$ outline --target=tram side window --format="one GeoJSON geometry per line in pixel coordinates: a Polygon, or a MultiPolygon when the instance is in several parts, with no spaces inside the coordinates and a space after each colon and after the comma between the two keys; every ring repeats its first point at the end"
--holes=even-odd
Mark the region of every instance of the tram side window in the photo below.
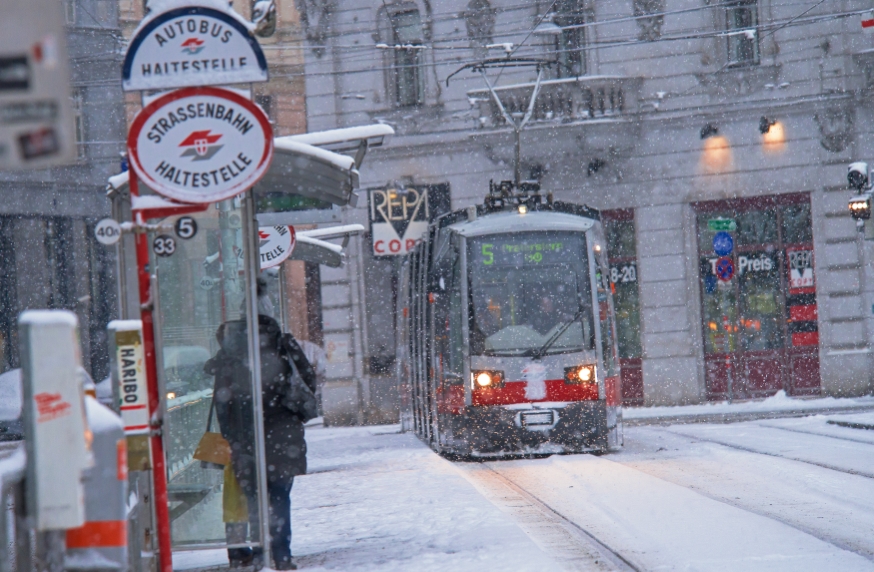
{"type": "Polygon", "coordinates": [[[435,367],[445,382],[453,383],[462,381],[462,361],[461,300],[459,275],[460,271],[460,261],[455,249],[451,248],[449,252],[436,262],[432,288],[434,292],[435,346],[435,367]]]}
{"type": "Polygon", "coordinates": [[[610,308],[610,286],[608,277],[609,269],[605,256],[600,254],[597,261],[598,267],[596,278],[598,307],[601,336],[601,347],[605,370],[605,377],[616,376],[616,350],[615,323],[610,308]]]}

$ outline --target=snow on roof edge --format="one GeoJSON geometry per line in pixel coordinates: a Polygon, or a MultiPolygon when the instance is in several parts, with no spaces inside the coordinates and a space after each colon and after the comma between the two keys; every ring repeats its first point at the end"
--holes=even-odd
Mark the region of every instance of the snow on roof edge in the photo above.
{"type": "Polygon", "coordinates": [[[18,320],[19,324],[38,325],[68,325],[74,328],[78,327],[78,319],[75,313],[65,310],[26,310],[20,315],[18,320]]]}
{"type": "Polygon", "coordinates": [[[395,131],[389,125],[377,123],[378,124],[363,125],[352,127],[327,130],[276,138],[277,143],[281,140],[289,140],[316,146],[333,144],[377,137],[384,137],[394,135],[395,131]]]}
{"type": "Polygon", "coordinates": [[[113,189],[117,190],[121,188],[125,185],[129,184],[130,171],[124,171],[124,172],[108,177],[108,183],[113,189]]]}
{"type": "Polygon", "coordinates": [[[330,164],[345,171],[352,171],[354,167],[354,160],[350,157],[322,149],[308,144],[282,138],[282,140],[276,138],[274,147],[276,151],[285,151],[309,156],[330,164]]]}
{"type": "Polygon", "coordinates": [[[127,320],[112,320],[107,325],[107,329],[111,329],[118,332],[123,331],[134,331],[142,329],[142,320],[137,320],[129,319],[127,320]]]}

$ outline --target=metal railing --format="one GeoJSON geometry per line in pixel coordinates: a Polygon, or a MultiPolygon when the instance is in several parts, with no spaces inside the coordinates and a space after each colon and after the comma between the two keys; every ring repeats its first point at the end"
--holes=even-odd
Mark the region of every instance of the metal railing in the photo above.
{"type": "MultiPolygon", "coordinates": [[[[637,112],[640,79],[616,76],[583,76],[581,77],[542,81],[531,121],[568,123],[603,118],[617,118],[637,112]]],[[[493,128],[505,126],[506,122],[499,108],[487,89],[479,89],[466,92],[471,103],[479,107],[479,123],[481,128],[493,128]]],[[[535,83],[525,83],[494,88],[510,116],[526,113],[535,83]]]]}
{"type": "MultiPolygon", "coordinates": [[[[7,512],[0,519],[0,572],[26,572],[38,568],[34,560],[34,549],[32,536],[25,512],[24,485],[26,470],[26,455],[23,441],[0,444],[0,502],[7,512]]],[[[51,559],[63,561],[63,543],[61,543],[58,550],[54,550],[51,559]]]]}

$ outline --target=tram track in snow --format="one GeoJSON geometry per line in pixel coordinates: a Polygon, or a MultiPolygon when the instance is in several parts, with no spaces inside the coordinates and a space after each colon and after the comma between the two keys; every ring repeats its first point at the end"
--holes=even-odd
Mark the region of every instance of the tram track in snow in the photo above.
{"type": "MultiPolygon", "coordinates": [[[[824,462],[820,462],[783,453],[771,452],[744,446],[718,439],[666,428],[657,428],[652,429],[664,431],[693,440],[716,444],[740,451],[803,463],[831,470],[842,473],[874,479],[874,472],[851,469],[824,462]]],[[[823,438],[834,439],[839,441],[854,442],[866,445],[873,446],[872,443],[809,432],[784,429],[788,432],[807,434],[823,438]]],[[[759,427],[769,429],[779,428],[767,425],[759,425],[759,427]]]]}
{"type": "Polygon", "coordinates": [[[874,446],[874,440],[857,439],[846,436],[833,435],[821,432],[780,426],[764,423],[756,423],[758,426],[773,429],[795,433],[811,435],[845,441],[874,446]]]}
{"type": "Polygon", "coordinates": [[[482,462],[457,465],[461,474],[473,484],[488,500],[512,516],[529,537],[564,568],[570,570],[596,570],[630,572],[639,572],[644,569],[631,562],[618,552],[583,528],[554,509],[535,495],[490,466],[493,462],[482,462]]]}

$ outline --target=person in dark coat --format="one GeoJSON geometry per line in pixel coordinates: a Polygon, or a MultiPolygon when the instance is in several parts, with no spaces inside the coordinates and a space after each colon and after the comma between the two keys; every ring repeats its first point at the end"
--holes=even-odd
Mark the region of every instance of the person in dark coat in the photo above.
{"type": "MultiPolygon", "coordinates": [[[[315,416],[315,373],[296,341],[290,334],[283,335],[276,320],[266,315],[259,315],[259,334],[263,413],[266,457],[271,549],[275,569],[280,570],[296,569],[291,553],[290,493],[295,476],[306,473],[306,445],[303,423],[315,416]]],[[[231,446],[231,462],[234,474],[247,499],[251,537],[258,539],[257,475],[254,430],[254,412],[248,362],[247,329],[245,319],[223,323],[216,335],[221,348],[204,366],[205,373],[215,376],[214,396],[216,417],[222,434],[231,446]]],[[[229,549],[229,558],[233,564],[246,564],[253,560],[260,560],[260,550],[229,549]]]]}

